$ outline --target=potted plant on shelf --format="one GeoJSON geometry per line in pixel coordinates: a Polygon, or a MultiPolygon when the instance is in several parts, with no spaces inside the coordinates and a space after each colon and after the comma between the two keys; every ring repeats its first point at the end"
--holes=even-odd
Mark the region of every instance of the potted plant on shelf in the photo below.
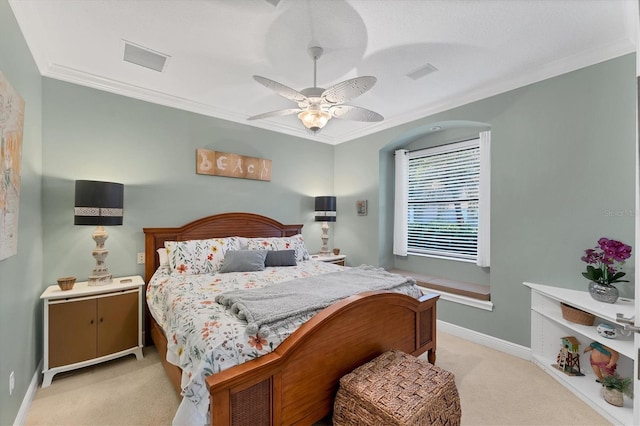
{"type": "Polygon", "coordinates": [[[605,375],[601,380],[603,387],[603,395],[606,402],[616,406],[623,406],[624,396],[625,395],[630,398],[633,398],[633,380],[630,378],[623,378],[616,374],[611,375],[605,375]]]}
{"type": "Polygon", "coordinates": [[[617,288],[613,284],[619,282],[629,282],[621,278],[627,274],[618,270],[624,265],[625,260],[631,256],[632,247],[628,245],[616,240],[609,239],[604,237],[599,239],[596,247],[585,250],[585,255],[580,259],[587,264],[587,271],[581,274],[590,281],[589,290],[590,295],[596,300],[607,303],[615,303],[618,298],[619,293],[617,288]]]}

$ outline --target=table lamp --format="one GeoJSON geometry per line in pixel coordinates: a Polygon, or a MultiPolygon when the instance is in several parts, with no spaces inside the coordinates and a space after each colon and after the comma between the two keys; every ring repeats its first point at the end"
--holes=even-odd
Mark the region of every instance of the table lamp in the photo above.
{"type": "Polygon", "coordinates": [[[96,260],[96,265],[88,279],[88,285],[93,286],[111,284],[112,276],[109,272],[105,262],[108,252],[103,246],[108,236],[104,226],[123,225],[123,184],[118,183],[84,180],[76,180],[75,185],[74,225],[95,225],[97,230],[91,235],[97,246],[91,253],[96,260]]]}
{"type": "Polygon", "coordinates": [[[328,248],[328,222],[336,222],[336,196],[320,196],[315,198],[315,222],[322,222],[322,247],[319,253],[320,256],[327,256],[331,254],[328,248]]]}

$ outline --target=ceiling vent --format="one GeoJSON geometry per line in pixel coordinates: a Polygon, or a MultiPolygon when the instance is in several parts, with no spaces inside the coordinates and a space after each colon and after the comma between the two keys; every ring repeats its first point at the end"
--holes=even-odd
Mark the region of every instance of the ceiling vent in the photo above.
{"type": "Polygon", "coordinates": [[[437,71],[436,67],[429,63],[423,65],[405,75],[413,80],[417,80],[433,72],[437,71]]]}
{"type": "Polygon", "coordinates": [[[124,51],[123,60],[134,64],[160,72],[161,72],[165,69],[167,61],[170,56],[152,50],[132,43],[123,39],[124,45],[124,51]]]}

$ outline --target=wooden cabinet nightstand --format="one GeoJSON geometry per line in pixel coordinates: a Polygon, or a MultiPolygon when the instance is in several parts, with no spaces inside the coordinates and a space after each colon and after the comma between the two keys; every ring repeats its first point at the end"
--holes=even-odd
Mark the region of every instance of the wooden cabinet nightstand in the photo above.
{"type": "Polygon", "coordinates": [[[88,282],[77,282],[71,290],[63,291],[57,285],[49,286],[40,297],[44,300],[44,351],[43,388],[50,385],[53,377],[57,373],[87,366],[130,354],[134,354],[138,360],[143,358],[142,349],[142,309],[144,282],[140,275],[131,277],[115,278],[111,284],[99,286],[88,286],[88,282]]]}
{"type": "Polygon", "coordinates": [[[342,266],[346,266],[345,261],[346,263],[346,255],[340,254],[342,255],[336,255],[330,254],[332,255],[322,256],[317,254],[311,256],[311,259],[314,260],[330,263],[333,263],[342,266]]]}

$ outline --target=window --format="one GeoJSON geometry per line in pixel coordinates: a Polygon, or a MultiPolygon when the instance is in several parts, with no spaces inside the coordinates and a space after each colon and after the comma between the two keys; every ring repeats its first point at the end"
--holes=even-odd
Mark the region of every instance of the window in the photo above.
{"type": "Polygon", "coordinates": [[[404,256],[411,254],[424,255],[473,262],[483,267],[489,267],[490,223],[490,131],[480,133],[480,137],[470,140],[411,152],[404,150],[396,150],[396,192],[394,230],[394,254],[404,256]]]}
{"type": "Polygon", "coordinates": [[[411,152],[408,161],[408,197],[407,247],[409,253],[430,255],[465,260],[476,261],[477,257],[478,216],[479,198],[480,163],[479,139],[411,152]]]}

